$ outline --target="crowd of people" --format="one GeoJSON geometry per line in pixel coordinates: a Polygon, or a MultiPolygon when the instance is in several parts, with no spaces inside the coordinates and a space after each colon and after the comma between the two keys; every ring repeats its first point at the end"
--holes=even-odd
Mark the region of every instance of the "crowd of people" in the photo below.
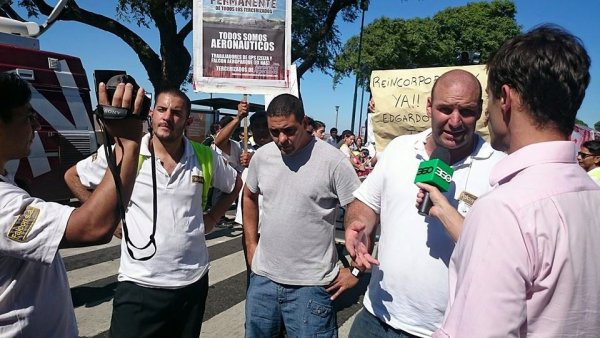
{"type": "MultiPolygon", "coordinates": [[[[209,261],[205,238],[238,198],[238,220],[243,226],[243,248],[248,271],[245,323],[245,337],[338,337],[338,326],[332,301],[356,285],[363,274],[370,274],[363,307],[354,320],[349,337],[596,337],[600,328],[600,207],[600,141],[587,141],[578,150],[569,139],[588,84],[591,61],[581,41],[558,26],[544,25],[510,39],[487,61],[488,80],[484,89],[473,74],[454,68],[436,79],[425,107],[432,126],[420,133],[395,137],[381,154],[368,151],[361,137],[332,127],[326,139],[324,123],[306,117],[301,99],[286,93],[273,98],[266,110],[250,115],[251,142],[242,145],[231,137],[248,114],[248,103],[239,102],[237,116],[224,119],[211,127],[211,134],[203,144],[189,140],[183,132],[190,123],[191,100],[177,88],[160,90],[151,113],[151,131],[143,136],[140,119],[104,120],[114,142],[65,172],[65,181],[82,203],[79,209],[43,201],[16,186],[14,176],[5,170],[6,162],[28,156],[34,133],[39,127],[31,106],[31,92],[26,81],[13,74],[0,74],[0,239],[0,337],[77,337],[77,328],[64,265],[57,249],[108,242],[121,221],[123,225],[120,265],[110,330],[110,337],[199,337],[208,289],[209,261]],[[414,182],[415,172],[439,149],[446,149],[454,175],[446,193],[431,185],[414,182]],[[352,260],[349,267],[339,266],[334,234],[337,207],[345,206],[345,246],[352,260]],[[475,133],[475,124],[486,113],[488,120],[490,143],[475,133]],[[414,207],[428,200],[433,204],[426,216],[420,215],[414,207]],[[487,110],[482,106],[484,90],[488,98],[487,110]],[[371,172],[361,183],[361,171],[371,172]],[[377,255],[372,254],[379,233],[377,255]]],[[[134,92],[132,84],[119,84],[111,99],[104,84],[99,85],[99,105],[124,108],[139,116],[145,91],[134,92]]]]}

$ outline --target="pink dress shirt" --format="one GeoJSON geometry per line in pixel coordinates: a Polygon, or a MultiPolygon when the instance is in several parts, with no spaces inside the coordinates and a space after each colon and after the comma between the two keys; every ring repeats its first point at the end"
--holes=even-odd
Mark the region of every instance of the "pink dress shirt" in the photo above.
{"type": "Polygon", "coordinates": [[[477,200],[464,222],[464,228],[452,256],[449,273],[450,289],[449,303],[442,328],[432,337],[600,337],[600,189],[577,164],[575,146],[571,141],[538,143],[524,147],[505,158],[495,166],[490,178],[490,183],[497,186],[494,190],[477,200]]]}

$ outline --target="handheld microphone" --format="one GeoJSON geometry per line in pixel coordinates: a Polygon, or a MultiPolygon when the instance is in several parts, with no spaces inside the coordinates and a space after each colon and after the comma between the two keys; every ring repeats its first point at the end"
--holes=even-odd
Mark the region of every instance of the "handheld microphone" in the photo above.
{"type": "MultiPolygon", "coordinates": [[[[415,179],[414,183],[425,183],[437,187],[440,191],[444,192],[448,191],[454,170],[446,163],[450,163],[450,153],[446,148],[436,147],[433,151],[429,160],[420,163],[415,179]]],[[[423,201],[418,208],[418,213],[424,216],[428,216],[430,210],[433,205],[429,192],[425,191],[425,195],[423,201]]]]}

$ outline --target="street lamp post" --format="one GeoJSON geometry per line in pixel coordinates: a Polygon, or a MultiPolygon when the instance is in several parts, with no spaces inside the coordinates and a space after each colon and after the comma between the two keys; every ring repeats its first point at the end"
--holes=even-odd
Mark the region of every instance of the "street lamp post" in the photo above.
{"type": "Polygon", "coordinates": [[[337,105],[335,106],[336,112],[335,127],[337,130],[338,120],[338,114],[339,106],[337,105]]]}
{"type": "Polygon", "coordinates": [[[361,96],[360,110],[358,124],[358,132],[357,132],[360,137],[363,137],[363,142],[364,140],[364,136],[361,134],[362,130],[362,122],[363,110],[364,104],[363,106],[364,98],[364,94],[365,90],[363,86],[361,96]]]}
{"type": "Polygon", "coordinates": [[[355,83],[352,114],[351,123],[351,131],[354,132],[355,118],[356,111],[357,95],[357,90],[359,79],[359,71],[361,67],[361,62],[362,42],[364,22],[364,16],[367,9],[368,3],[366,0],[361,0],[360,6],[362,10],[362,14],[360,32],[359,41],[358,60],[356,69],[357,73],[355,83]]]}

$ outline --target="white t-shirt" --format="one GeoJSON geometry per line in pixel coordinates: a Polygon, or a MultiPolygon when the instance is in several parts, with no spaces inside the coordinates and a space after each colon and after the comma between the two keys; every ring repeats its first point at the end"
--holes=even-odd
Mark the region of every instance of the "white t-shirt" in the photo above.
{"type": "Polygon", "coordinates": [[[240,162],[240,157],[243,151],[242,147],[239,142],[229,138],[230,148],[230,154],[227,154],[224,152],[213,143],[210,147],[214,150],[227,161],[227,163],[233,167],[237,172],[241,173],[244,169],[240,162]]]}
{"type": "MultiPolygon", "coordinates": [[[[132,259],[127,251],[126,240],[121,241],[121,256],[118,281],[130,281],[142,286],[160,288],[180,288],[193,283],[203,277],[207,272],[209,267],[203,219],[202,197],[203,185],[203,174],[191,144],[185,139],[185,150],[180,160],[170,176],[160,163],[160,159],[156,157],[157,205],[156,254],[150,260],[142,261],[132,259]]],[[[153,200],[150,152],[148,148],[149,135],[144,135],[139,155],[147,157],[140,168],[126,215],[126,220],[131,241],[138,247],[142,247],[147,243],[152,232],[153,200]]],[[[83,185],[93,189],[100,183],[106,169],[106,163],[103,146],[96,154],[77,163],[77,172],[83,185]]],[[[214,151],[212,158],[213,165],[212,185],[221,191],[230,192],[234,189],[237,172],[225,163],[214,151]]],[[[148,256],[155,250],[152,245],[143,251],[130,247],[136,258],[148,256]]]]}
{"type": "MultiPolygon", "coordinates": [[[[419,216],[414,202],[419,189],[413,182],[420,162],[428,159],[424,146],[427,136],[431,134],[431,129],[418,134],[398,137],[388,144],[385,150],[386,155],[381,157],[373,170],[354,195],[380,215],[381,229],[378,250],[378,258],[381,264],[373,269],[369,287],[365,295],[364,304],[367,310],[392,327],[403,330],[414,335],[425,337],[430,335],[441,326],[448,295],[448,265],[454,247],[454,243],[440,222],[431,217],[419,216]]],[[[470,208],[468,195],[461,198],[461,193],[466,192],[476,197],[481,196],[491,189],[489,182],[489,174],[493,166],[505,155],[492,149],[490,145],[478,137],[478,146],[472,155],[452,166],[455,170],[450,188],[445,195],[461,214],[465,215],[470,208]]]]}
{"type": "Polygon", "coordinates": [[[62,239],[73,208],[55,203],[46,202],[30,196],[23,190],[15,186],[11,178],[0,175],[0,226],[1,230],[0,241],[0,337],[77,337],[78,333],[67,276],[63,262],[58,252],[58,247],[62,239]]]}
{"type": "MultiPolygon", "coordinates": [[[[243,190],[242,188],[238,197],[238,201],[237,205],[236,212],[235,222],[239,224],[243,224],[242,200],[243,196],[243,190]]],[[[262,207],[263,199],[262,195],[258,196],[259,218],[258,231],[260,234],[260,221],[262,213],[262,207]]],[[[241,175],[241,178],[245,185],[245,183],[248,174],[248,170],[249,169],[245,168],[241,175]]]]}
{"type": "Polygon", "coordinates": [[[339,150],[347,157],[350,158],[352,155],[352,151],[348,145],[344,143],[340,146],[339,150]]]}
{"type": "MultiPolygon", "coordinates": [[[[239,192],[238,201],[236,207],[236,216],[234,221],[239,224],[243,224],[242,200],[243,196],[243,188],[239,192]]],[[[263,198],[260,194],[258,198],[259,215],[259,219],[258,230],[260,235],[260,221],[262,213],[262,208],[263,198]]],[[[244,168],[241,174],[241,180],[245,186],[246,179],[248,174],[248,168],[244,168]]],[[[249,153],[254,153],[259,147],[253,148],[255,147],[249,147],[248,150],[249,153]]]]}

